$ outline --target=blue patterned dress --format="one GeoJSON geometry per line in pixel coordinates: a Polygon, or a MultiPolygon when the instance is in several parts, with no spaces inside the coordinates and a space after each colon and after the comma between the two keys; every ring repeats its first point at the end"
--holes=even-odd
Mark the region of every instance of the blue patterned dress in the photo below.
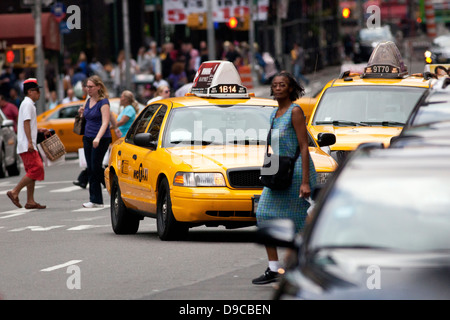
{"type": "MultiPolygon", "coordinates": [[[[288,218],[293,220],[296,228],[296,232],[303,230],[309,204],[305,199],[299,197],[299,192],[302,180],[302,159],[300,154],[297,160],[295,166],[292,184],[287,190],[271,190],[270,188],[264,187],[263,191],[259,200],[256,215],[258,224],[263,221],[278,218],[288,218]]],[[[270,118],[271,123],[273,122],[273,127],[271,137],[273,153],[282,156],[294,156],[298,146],[298,142],[295,130],[292,124],[292,111],[294,107],[301,107],[293,103],[283,115],[274,119],[277,109],[274,110],[270,118]]],[[[310,156],[309,161],[310,172],[309,176],[311,191],[316,184],[317,177],[314,165],[310,156]]]]}

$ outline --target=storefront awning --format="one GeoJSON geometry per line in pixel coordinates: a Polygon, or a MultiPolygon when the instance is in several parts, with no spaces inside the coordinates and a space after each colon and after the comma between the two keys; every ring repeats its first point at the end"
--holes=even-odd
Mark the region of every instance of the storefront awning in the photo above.
{"type": "MultiPolygon", "coordinates": [[[[7,46],[11,46],[14,44],[35,44],[35,21],[31,13],[28,14],[0,14],[0,41],[6,40],[7,46]]],[[[60,40],[59,25],[51,13],[42,13],[41,17],[42,29],[42,44],[44,49],[55,50],[60,50],[60,40]]]]}

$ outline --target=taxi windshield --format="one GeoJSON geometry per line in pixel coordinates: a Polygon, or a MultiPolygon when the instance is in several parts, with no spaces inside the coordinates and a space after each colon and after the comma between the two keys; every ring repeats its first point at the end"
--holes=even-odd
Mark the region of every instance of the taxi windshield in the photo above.
{"type": "Polygon", "coordinates": [[[332,87],[326,90],[321,99],[313,120],[313,125],[323,125],[330,124],[336,126],[353,126],[357,125],[366,126],[373,125],[390,126],[400,126],[404,125],[410,113],[419,99],[426,89],[421,87],[379,86],[358,86],[352,87],[346,86],[344,87],[332,87]]]}
{"type": "Polygon", "coordinates": [[[208,145],[243,144],[244,145],[255,144],[253,145],[265,144],[270,125],[269,119],[274,107],[270,106],[246,106],[238,105],[222,106],[209,106],[177,108],[172,110],[167,123],[163,140],[163,147],[170,147],[192,145],[199,145],[201,146],[208,145]]]}

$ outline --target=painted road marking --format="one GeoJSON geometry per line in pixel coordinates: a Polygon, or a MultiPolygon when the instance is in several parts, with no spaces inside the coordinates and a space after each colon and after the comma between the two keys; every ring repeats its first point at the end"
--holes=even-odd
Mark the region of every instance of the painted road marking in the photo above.
{"type": "Polygon", "coordinates": [[[67,262],[62,264],[57,265],[40,270],[40,271],[44,272],[48,272],[63,268],[82,262],[82,260],[71,260],[67,262]]]}

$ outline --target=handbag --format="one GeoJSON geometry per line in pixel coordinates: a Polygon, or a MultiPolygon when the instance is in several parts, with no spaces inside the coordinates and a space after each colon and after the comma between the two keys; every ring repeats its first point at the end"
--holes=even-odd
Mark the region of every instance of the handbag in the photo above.
{"type": "Polygon", "coordinates": [[[262,166],[259,179],[262,184],[263,185],[273,190],[284,190],[290,187],[292,183],[293,175],[296,161],[300,154],[300,150],[298,146],[294,157],[285,156],[281,156],[274,154],[269,154],[269,147],[271,135],[273,124],[273,119],[268,135],[266,149],[263,166],[262,166]]]}
{"type": "Polygon", "coordinates": [[[79,115],[80,114],[76,114],[74,123],[73,132],[79,135],[84,135],[85,129],[85,125],[86,121],[84,117],[79,115]]]}

